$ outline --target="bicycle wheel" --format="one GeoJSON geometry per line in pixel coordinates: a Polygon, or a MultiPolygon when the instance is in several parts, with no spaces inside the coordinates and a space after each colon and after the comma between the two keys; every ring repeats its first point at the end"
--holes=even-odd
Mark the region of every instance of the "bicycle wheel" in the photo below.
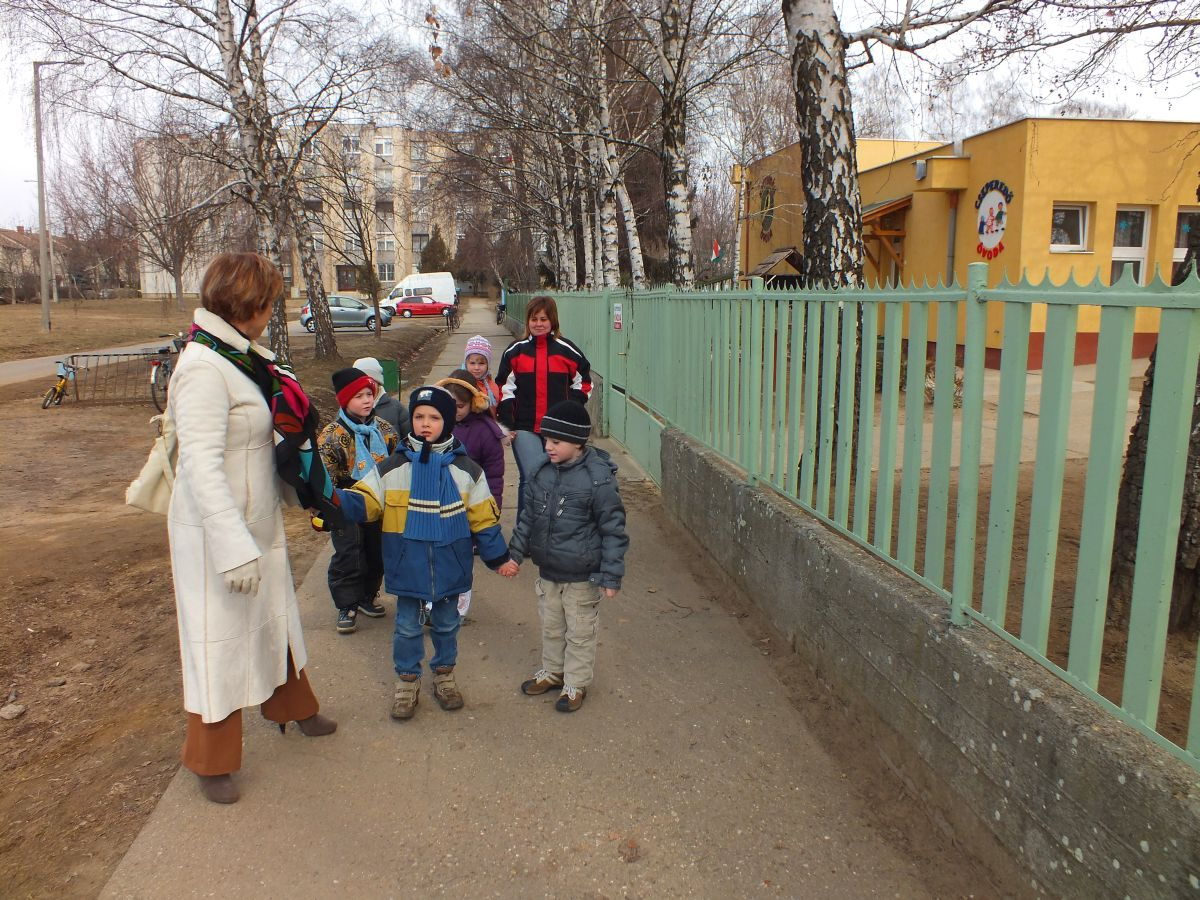
{"type": "Polygon", "coordinates": [[[61,397],[57,385],[47,390],[43,397],[42,406],[43,409],[48,409],[51,405],[55,403],[56,397],[61,397]]]}
{"type": "Polygon", "coordinates": [[[159,412],[165,412],[167,403],[167,390],[170,373],[169,363],[163,362],[153,367],[150,382],[151,399],[159,412]]]}

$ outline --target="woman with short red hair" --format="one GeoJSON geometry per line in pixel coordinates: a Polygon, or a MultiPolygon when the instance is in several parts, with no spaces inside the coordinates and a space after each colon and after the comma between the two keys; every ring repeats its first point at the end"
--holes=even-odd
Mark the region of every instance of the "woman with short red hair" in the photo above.
{"type": "Polygon", "coordinates": [[[224,253],[214,259],[204,276],[193,328],[170,383],[168,415],[174,420],[180,452],[168,516],[168,528],[181,650],[187,729],[181,762],[198,775],[202,792],[211,802],[234,803],[240,794],[230,775],[242,764],[242,708],[261,705],[263,715],[281,726],[294,720],[307,737],[333,733],[337,724],[322,716],[304,670],[307,659],[286,544],[281,506],[285,499],[338,515],[328,504],[327,475],[312,455],[315,415],[291,373],[274,363],[274,356],[257,342],[270,320],[273,304],[284,286],[279,272],[267,259],[252,253],[224,253]]]}

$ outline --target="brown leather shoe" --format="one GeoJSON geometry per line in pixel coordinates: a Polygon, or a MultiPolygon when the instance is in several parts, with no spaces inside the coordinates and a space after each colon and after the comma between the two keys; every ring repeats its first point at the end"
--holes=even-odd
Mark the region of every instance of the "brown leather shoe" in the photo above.
{"type": "Polygon", "coordinates": [[[307,737],[314,737],[327,735],[337,731],[337,722],[317,713],[303,720],[297,720],[297,724],[303,734],[307,737]]]}
{"type": "Polygon", "coordinates": [[[550,672],[542,668],[531,678],[523,682],[520,687],[521,693],[532,696],[537,696],[562,687],[563,683],[563,674],[550,672]]]}
{"type": "Polygon", "coordinates": [[[434,669],[433,682],[433,691],[435,699],[443,710],[455,710],[463,707],[465,701],[457,687],[452,667],[439,667],[434,669]]]}
{"type": "Polygon", "coordinates": [[[198,775],[199,782],[202,793],[209,801],[224,804],[231,804],[237,802],[240,797],[240,793],[229,774],[208,776],[198,775]]]}
{"type": "Polygon", "coordinates": [[[568,686],[564,686],[559,698],[555,704],[556,710],[562,712],[573,712],[578,710],[583,704],[584,699],[586,695],[586,688],[575,688],[568,686]]]}

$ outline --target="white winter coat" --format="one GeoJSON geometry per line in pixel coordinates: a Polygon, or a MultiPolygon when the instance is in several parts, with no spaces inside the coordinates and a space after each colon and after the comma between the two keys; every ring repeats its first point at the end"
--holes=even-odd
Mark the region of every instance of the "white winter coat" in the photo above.
{"type": "MultiPolygon", "coordinates": [[[[169,411],[176,425],[179,447],[177,474],[167,517],[182,659],[185,709],[209,723],[220,721],[236,710],[265,702],[286,679],[286,656],[289,645],[297,672],[307,664],[282,517],[284,491],[294,503],[294,492],[279,479],[274,462],[272,418],[260,388],[236,366],[208,347],[188,342],[170,381],[169,411]],[[262,582],[255,597],[227,591],[221,574],[254,559],[258,559],[262,582]]],[[[201,308],[194,313],[200,327],[241,351],[249,350],[271,360],[271,353],[246,339],[224,320],[201,308]]]]}

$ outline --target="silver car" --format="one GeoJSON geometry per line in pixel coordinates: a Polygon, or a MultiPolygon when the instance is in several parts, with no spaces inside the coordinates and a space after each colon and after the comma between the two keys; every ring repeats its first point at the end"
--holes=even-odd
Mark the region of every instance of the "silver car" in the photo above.
{"type": "MultiPolygon", "coordinates": [[[[344,295],[329,295],[327,299],[334,328],[345,327],[358,327],[373,331],[375,327],[375,316],[373,307],[364,301],[344,295]]],[[[315,332],[315,322],[308,303],[302,307],[300,314],[300,324],[310,332],[315,332]]],[[[393,315],[392,311],[381,307],[380,311],[382,328],[389,326],[393,315]]]]}

